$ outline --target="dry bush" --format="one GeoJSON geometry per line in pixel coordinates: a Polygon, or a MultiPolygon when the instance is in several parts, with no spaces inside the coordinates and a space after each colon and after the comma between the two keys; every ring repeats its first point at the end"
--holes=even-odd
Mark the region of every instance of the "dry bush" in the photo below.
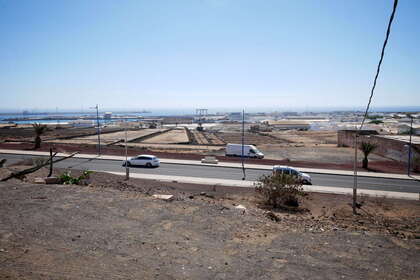
{"type": "Polygon", "coordinates": [[[261,200],[264,205],[275,208],[284,208],[288,209],[291,207],[297,208],[299,205],[299,199],[301,199],[307,195],[303,190],[302,184],[294,176],[277,173],[270,175],[265,175],[261,176],[255,184],[255,190],[257,198],[261,200]]]}
{"type": "Polygon", "coordinates": [[[365,199],[366,202],[370,202],[375,206],[377,206],[387,211],[391,210],[393,208],[393,204],[391,200],[390,200],[385,196],[381,196],[377,195],[379,196],[366,196],[365,199]]]}

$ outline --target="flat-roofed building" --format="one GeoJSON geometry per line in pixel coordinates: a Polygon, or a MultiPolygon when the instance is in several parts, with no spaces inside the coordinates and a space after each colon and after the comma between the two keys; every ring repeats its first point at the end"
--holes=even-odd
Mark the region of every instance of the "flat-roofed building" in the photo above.
{"type": "MultiPolygon", "coordinates": [[[[410,132],[410,124],[400,124],[398,127],[398,133],[401,134],[409,134],[410,132]]],[[[420,125],[416,125],[418,124],[412,126],[412,134],[415,135],[420,135],[420,125]]]]}
{"type": "Polygon", "coordinates": [[[262,123],[276,130],[290,130],[294,129],[299,130],[309,130],[310,128],[310,123],[306,121],[290,120],[266,120],[262,121],[262,123]]]}

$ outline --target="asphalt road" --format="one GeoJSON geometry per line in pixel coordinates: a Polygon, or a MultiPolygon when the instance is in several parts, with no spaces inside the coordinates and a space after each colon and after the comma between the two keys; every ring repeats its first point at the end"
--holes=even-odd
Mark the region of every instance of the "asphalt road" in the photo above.
{"type": "MultiPolygon", "coordinates": [[[[208,166],[186,165],[161,163],[161,166],[157,168],[150,168],[134,167],[130,168],[130,172],[135,173],[196,177],[241,180],[243,175],[241,169],[235,168],[212,166],[208,166]]],[[[404,192],[415,193],[420,193],[420,182],[415,180],[391,179],[366,177],[358,176],[358,188],[363,189],[404,192]]],[[[70,168],[84,170],[84,169],[102,171],[126,172],[121,161],[109,160],[68,159],[58,163],[53,167],[64,168],[70,168]]],[[[353,176],[308,173],[312,178],[313,185],[327,186],[349,188],[353,188],[353,176]]],[[[4,154],[0,154],[0,158],[7,158],[6,165],[15,163],[23,160],[26,158],[36,158],[36,156],[31,156],[4,154]]],[[[270,172],[265,170],[246,169],[246,180],[255,180],[263,174],[269,174],[270,172]]]]}

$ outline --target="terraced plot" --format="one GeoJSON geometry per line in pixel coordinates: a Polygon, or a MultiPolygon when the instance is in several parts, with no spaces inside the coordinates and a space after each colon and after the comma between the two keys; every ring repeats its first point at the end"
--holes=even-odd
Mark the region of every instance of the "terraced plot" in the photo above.
{"type": "Polygon", "coordinates": [[[312,145],[317,144],[337,144],[337,131],[301,131],[289,130],[287,131],[276,131],[267,133],[274,137],[292,143],[296,143],[312,145]]]}
{"type": "MultiPolygon", "coordinates": [[[[52,140],[48,142],[58,143],[81,144],[97,144],[97,135],[90,135],[92,136],[81,137],[69,139],[57,140],[52,140]]],[[[129,142],[142,137],[158,132],[163,131],[163,129],[143,129],[139,130],[132,131],[132,130],[127,131],[127,139],[129,142]]],[[[118,141],[124,141],[125,137],[125,132],[123,131],[113,133],[101,134],[101,142],[108,145],[114,143],[118,141]]]]}
{"type": "MultiPolygon", "coordinates": [[[[281,144],[285,143],[285,141],[268,135],[263,135],[252,133],[245,133],[245,135],[244,140],[245,144],[249,144],[260,145],[268,143],[277,144],[281,144]]],[[[226,143],[241,143],[242,135],[240,132],[230,132],[232,133],[224,132],[218,132],[216,135],[220,138],[226,143]]]]}
{"type": "Polygon", "coordinates": [[[192,153],[194,154],[211,152],[224,151],[224,147],[220,146],[211,146],[197,145],[181,144],[183,145],[175,144],[165,144],[145,143],[128,143],[127,147],[140,148],[146,148],[151,151],[166,152],[192,153]]]}
{"type": "Polygon", "coordinates": [[[173,129],[166,132],[153,137],[147,139],[141,142],[141,143],[150,144],[154,143],[159,144],[181,144],[185,143],[185,144],[189,143],[189,139],[187,133],[184,128],[180,129],[173,129]]]}
{"type": "Polygon", "coordinates": [[[191,130],[191,132],[197,143],[197,144],[202,145],[208,145],[209,143],[209,142],[202,132],[195,130],[191,130]]]}
{"type": "Polygon", "coordinates": [[[206,131],[205,136],[206,136],[209,141],[210,139],[210,143],[216,145],[223,145],[226,143],[223,140],[213,133],[207,132],[206,131]]]}

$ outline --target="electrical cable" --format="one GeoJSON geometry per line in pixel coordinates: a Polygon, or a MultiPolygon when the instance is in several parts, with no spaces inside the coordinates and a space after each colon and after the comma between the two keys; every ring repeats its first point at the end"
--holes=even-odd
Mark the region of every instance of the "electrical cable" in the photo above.
{"type": "Polygon", "coordinates": [[[379,75],[385,51],[386,45],[387,45],[391,29],[391,27],[394,17],[398,3],[398,0],[394,0],[393,10],[390,17],[387,29],[385,41],[384,41],[381,53],[380,59],[378,64],[376,73],[371,91],[371,93],[369,99],[363,119],[359,129],[359,131],[361,131],[367,117],[371,102],[373,97],[377,82],[377,79],[379,75]]]}

